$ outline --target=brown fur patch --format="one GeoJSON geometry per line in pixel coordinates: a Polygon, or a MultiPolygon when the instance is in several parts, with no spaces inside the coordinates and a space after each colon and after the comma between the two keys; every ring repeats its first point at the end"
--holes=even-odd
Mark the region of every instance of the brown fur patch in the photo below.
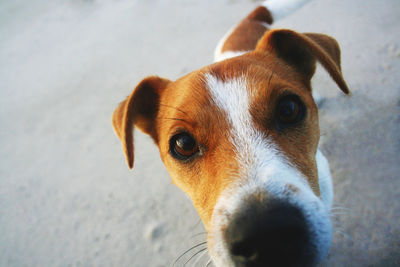
{"type": "Polygon", "coordinates": [[[283,29],[281,30],[272,30],[267,32],[259,41],[256,47],[256,51],[271,53],[284,60],[290,65],[294,66],[299,72],[303,74],[306,79],[310,80],[314,73],[316,60],[318,60],[338,86],[344,93],[349,94],[349,89],[342,75],[340,63],[340,50],[338,44],[335,39],[323,34],[302,34],[289,30],[283,29]]]}
{"type": "Polygon", "coordinates": [[[254,49],[258,41],[268,29],[264,24],[272,24],[272,17],[269,11],[264,7],[260,7],[257,8],[241,21],[226,40],[221,50],[222,53],[228,51],[250,51],[254,49]]]}
{"type": "Polygon", "coordinates": [[[220,194],[229,184],[231,175],[237,168],[232,147],[226,135],[229,130],[229,126],[222,111],[218,110],[205,87],[202,71],[197,71],[177,81],[165,91],[160,100],[163,105],[160,106],[160,111],[155,123],[158,133],[160,154],[175,184],[183,190],[191,199],[205,225],[210,221],[213,209],[220,194]],[[169,151],[169,141],[171,137],[180,132],[188,132],[195,138],[200,147],[200,153],[188,162],[183,162],[172,157],[169,151]]]}
{"type": "MultiPolygon", "coordinates": [[[[113,117],[114,127],[123,144],[129,166],[133,166],[133,142],[132,129],[134,124],[143,131],[151,136],[159,147],[161,156],[175,184],[183,190],[192,200],[207,229],[209,225],[214,207],[220,195],[238,176],[238,166],[233,147],[229,140],[229,132],[230,126],[223,111],[217,108],[206,87],[204,73],[210,73],[225,81],[244,75],[248,83],[248,88],[254,96],[250,104],[250,113],[258,130],[266,133],[295,166],[304,174],[315,194],[320,195],[315,157],[319,138],[318,115],[317,108],[311,95],[310,79],[314,71],[315,59],[319,60],[342,90],[348,94],[348,89],[340,71],[340,50],[335,40],[324,35],[312,34],[303,35],[287,30],[275,30],[264,35],[258,43],[255,51],[208,66],[187,75],[174,82],[156,77],[147,78],[140,83],[128,98],[116,110],[113,117]],[[279,130],[273,125],[277,100],[285,92],[298,95],[307,108],[306,115],[302,124],[290,129],[279,130]],[[188,161],[183,162],[173,158],[169,150],[170,138],[179,132],[188,132],[195,138],[200,148],[199,154],[188,161]],[[296,56],[305,59],[305,63],[296,56]],[[300,46],[300,50],[292,52],[300,46]]],[[[248,37],[250,41],[246,45],[252,50],[255,46],[255,40],[261,37],[261,27],[263,32],[267,29],[258,22],[264,10],[260,9],[243,22],[234,35],[246,38],[246,29],[255,28],[248,37]]],[[[231,41],[237,45],[244,40],[231,41]]]]}

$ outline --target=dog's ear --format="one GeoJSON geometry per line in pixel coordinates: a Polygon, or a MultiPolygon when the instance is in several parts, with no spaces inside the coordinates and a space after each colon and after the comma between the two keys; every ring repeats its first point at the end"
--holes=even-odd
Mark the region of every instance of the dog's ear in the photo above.
{"type": "Polygon", "coordinates": [[[349,95],[349,90],[341,72],[340,59],[340,49],[336,40],[329,36],[323,34],[307,33],[301,34],[290,30],[282,29],[267,31],[257,44],[256,51],[262,51],[270,53],[273,53],[295,67],[297,71],[298,71],[304,75],[306,79],[310,80],[315,72],[316,64],[316,60],[318,60],[343,92],[349,95]]]}
{"type": "Polygon", "coordinates": [[[158,113],[160,95],[170,82],[169,80],[161,78],[155,76],[151,76],[141,81],[135,88],[127,99],[121,103],[114,112],[112,118],[112,123],[115,131],[122,143],[123,148],[129,168],[133,169],[134,159],[133,128],[134,125],[145,133],[150,135],[154,140],[156,136],[154,121],[158,113]]]}

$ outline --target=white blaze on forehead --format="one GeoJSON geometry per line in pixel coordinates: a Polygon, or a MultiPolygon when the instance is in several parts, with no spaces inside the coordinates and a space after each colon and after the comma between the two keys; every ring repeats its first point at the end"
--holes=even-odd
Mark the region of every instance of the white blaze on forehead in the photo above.
{"type": "Polygon", "coordinates": [[[226,114],[228,122],[231,126],[230,133],[231,140],[239,157],[243,161],[241,167],[249,166],[255,159],[255,153],[254,148],[260,146],[263,139],[262,134],[255,130],[249,111],[251,95],[247,89],[246,81],[244,77],[239,77],[233,80],[223,81],[210,74],[205,74],[207,82],[213,100],[219,109],[223,111],[226,114]]]}
{"type": "Polygon", "coordinates": [[[253,123],[251,119],[249,111],[250,101],[245,78],[239,77],[234,80],[229,80],[224,82],[209,74],[206,74],[207,83],[213,99],[218,108],[226,114],[227,118],[226,118],[231,126],[230,133],[231,140],[235,148],[237,153],[246,162],[241,162],[243,167],[250,164],[249,160],[254,158],[254,151],[252,150],[253,142],[260,142],[262,139],[259,133],[254,130],[253,123]]]}
{"type": "Polygon", "coordinates": [[[302,173],[290,163],[289,159],[280,151],[278,146],[267,137],[267,133],[260,132],[255,126],[249,110],[253,97],[252,90],[248,90],[249,83],[244,75],[229,80],[223,81],[210,74],[205,74],[206,82],[212,98],[217,107],[224,113],[230,126],[229,133],[230,141],[234,147],[239,169],[235,177],[226,177],[232,181],[230,187],[225,190],[219,197],[213,212],[212,225],[209,235],[212,240],[209,250],[217,267],[231,265],[231,260],[223,236],[222,229],[227,226],[229,216],[238,210],[248,196],[257,192],[265,192],[271,197],[281,199],[301,209],[314,235],[314,243],[318,251],[318,257],[323,259],[329,248],[331,240],[331,226],[328,213],[329,208],[314,194],[302,173]],[[292,185],[299,190],[295,195],[288,191],[288,185],[292,185]]]}
{"type": "Polygon", "coordinates": [[[223,81],[210,74],[206,74],[205,77],[213,100],[219,109],[223,111],[227,116],[227,120],[230,125],[230,140],[234,146],[239,165],[241,169],[239,174],[243,176],[259,176],[258,172],[260,168],[264,170],[263,176],[270,174],[272,170],[264,169],[268,166],[276,166],[279,162],[282,168],[276,168],[275,172],[281,169],[292,169],[284,158],[282,154],[268,138],[266,133],[261,132],[256,128],[250,113],[249,109],[254,96],[248,88],[248,82],[245,76],[243,75],[231,80],[223,81]]]}

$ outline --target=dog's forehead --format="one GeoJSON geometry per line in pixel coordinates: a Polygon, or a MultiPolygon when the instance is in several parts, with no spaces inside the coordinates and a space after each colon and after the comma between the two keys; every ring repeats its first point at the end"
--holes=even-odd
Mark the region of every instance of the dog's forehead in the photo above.
{"type": "MultiPolygon", "coordinates": [[[[253,56],[241,56],[213,64],[193,72],[179,79],[171,85],[161,99],[161,114],[178,119],[182,122],[189,122],[192,129],[201,128],[207,126],[210,132],[220,130],[224,122],[230,126],[235,119],[231,117],[239,114],[244,115],[250,112],[252,120],[260,120],[273,106],[277,95],[284,89],[290,88],[293,92],[303,93],[308,91],[301,82],[300,76],[287,70],[283,64],[278,59],[270,58],[262,61],[253,56]],[[289,77],[283,74],[289,72],[289,77]]],[[[169,121],[168,123],[172,125],[177,123],[169,121]]]]}
{"type": "Polygon", "coordinates": [[[164,100],[184,110],[189,113],[193,112],[197,116],[204,111],[205,106],[215,105],[215,88],[210,88],[214,85],[210,83],[210,77],[213,77],[224,85],[226,81],[227,90],[237,91],[236,93],[244,93],[243,89],[252,91],[253,94],[257,91],[262,92],[268,91],[268,85],[271,81],[270,77],[274,76],[275,82],[279,71],[275,72],[274,66],[270,64],[261,64],[257,61],[251,60],[247,57],[239,57],[214,64],[188,74],[182,77],[176,81],[169,87],[164,100]],[[238,81],[241,86],[240,90],[236,87],[230,86],[233,81],[238,81]],[[245,83],[251,83],[250,86],[245,83]]]}

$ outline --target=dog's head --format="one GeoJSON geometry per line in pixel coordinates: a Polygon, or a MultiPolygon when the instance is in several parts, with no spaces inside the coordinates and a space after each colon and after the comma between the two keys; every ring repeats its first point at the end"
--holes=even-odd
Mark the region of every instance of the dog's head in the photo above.
{"type": "Polygon", "coordinates": [[[332,199],[332,189],[327,162],[318,150],[319,132],[317,107],[312,97],[310,81],[314,73],[317,60],[345,93],[349,92],[341,73],[339,46],[335,40],[325,35],[315,34],[301,34],[288,30],[274,30],[266,33],[252,52],[214,64],[193,72],[175,81],[168,80],[153,76],[141,81],[126,100],[115,110],[113,117],[113,125],[122,143],[129,167],[133,167],[134,160],[132,131],[135,126],[150,135],[159,148],[161,157],[169,172],[173,182],[191,198],[207,230],[209,251],[216,266],[312,266],[325,257],[331,244],[332,229],[330,219],[330,207],[332,199]]]}

